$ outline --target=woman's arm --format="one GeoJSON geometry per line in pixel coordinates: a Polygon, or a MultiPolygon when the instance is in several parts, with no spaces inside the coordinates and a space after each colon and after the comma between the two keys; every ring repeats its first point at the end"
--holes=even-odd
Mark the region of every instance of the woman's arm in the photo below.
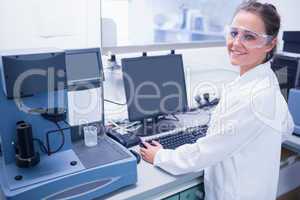
{"type": "Polygon", "coordinates": [[[275,101],[271,101],[277,97],[272,93],[265,91],[263,95],[258,96],[250,101],[240,101],[244,103],[234,106],[223,114],[217,112],[211,124],[207,136],[203,138],[201,138],[194,144],[183,145],[175,150],[170,150],[160,149],[154,157],[154,165],[155,165],[175,175],[201,170],[207,167],[215,164],[230,157],[259,136],[267,131],[277,134],[287,133],[293,131],[293,124],[285,102],[275,101]],[[278,114],[274,114],[277,112],[281,112],[278,114]]]}

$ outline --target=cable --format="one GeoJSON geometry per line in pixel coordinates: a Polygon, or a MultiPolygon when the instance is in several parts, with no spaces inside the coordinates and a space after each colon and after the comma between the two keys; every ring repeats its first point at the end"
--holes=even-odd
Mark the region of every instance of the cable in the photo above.
{"type": "Polygon", "coordinates": [[[127,125],[126,128],[127,128],[141,124],[141,122],[140,121],[137,121],[133,122],[127,125]]]}
{"type": "Polygon", "coordinates": [[[61,128],[57,122],[54,122],[54,123],[57,127],[60,132],[62,137],[62,141],[61,144],[56,150],[52,151],[50,149],[49,134],[53,132],[48,132],[46,133],[47,147],[48,151],[48,155],[50,155],[54,153],[56,153],[61,150],[62,146],[63,147],[65,143],[65,138],[63,130],[61,128]]]}
{"type": "Polygon", "coordinates": [[[172,119],[165,117],[161,119],[165,120],[173,120],[178,122],[179,121],[180,121],[178,117],[174,114],[172,114],[170,115],[174,118],[172,119]]]}
{"type": "Polygon", "coordinates": [[[210,111],[208,114],[209,116],[208,121],[204,124],[208,126],[211,120],[212,113],[210,111]]]}
{"type": "Polygon", "coordinates": [[[160,116],[158,117],[158,121],[161,120],[167,120],[178,121],[176,122],[180,121],[178,117],[174,114],[169,114],[171,115],[166,115],[160,116]],[[172,116],[174,118],[168,118],[168,116],[172,116]]]}
{"type": "Polygon", "coordinates": [[[112,120],[108,121],[115,127],[111,128],[114,130],[118,129],[122,129],[129,132],[132,131],[133,131],[139,128],[140,127],[136,125],[140,125],[140,121],[136,121],[128,124],[124,126],[120,126],[117,122],[115,122],[112,120]],[[136,126],[138,127],[133,127],[136,126]]]}
{"type": "Polygon", "coordinates": [[[57,122],[55,123],[61,133],[62,138],[62,142],[61,145],[57,148],[58,149],[50,153],[55,153],[61,150],[65,143],[65,138],[63,130],[61,128],[57,122]]]}
{"type": "Polygon", "coordinates": [[[64,123],[70,127],[72,126],[65,120],[63,120],[64,123]]]}
{"type": "Polygon", "coordinates": [[[191,109],[188,111],[183,113],[185,114],[190,115],[197,115],[203,111],[204,111],[204,109],[196,108],[193,108],[191,109]]]}
{"type": "Polygon", "coordinates": [[[38,142],[41,151],[48,154],[49,156],[52,154],[57,152],[61,150],[65,143],[65,138],[63,130],[70,129],[71,126],[70,125],[66,120],[66,111],[63,109],[53,108],[55,109],[51,109],[35,108],[37,109],[32,109],[31,112],[38,113],[39,113],[41,117],[42,117],[50,122],[54,123],[57,126],[58,130],[56,130],[48,131],[46,134],[46,147],[45,145],[42,141],[36,138],[34,140],[38,142]],[[62,140],[60,145],[56,150],[52,151],[51,152],[49,137],[50,134],[58,131],[61,133],[62,140]],[[60,125],[59,126],[58,121],[61,121],[68,125],[68,128],[64,128],[62,129],[60,125]],[[57,112],[59,111],[63,110],[62,111],[64,112],[57,112]],[[53,113],[51,112],[48,111],[53,111],[53,113]]]}
{"type": "Polygon", "coordinates": [[[108,121],[114,126],[116,127],[114,128],[121,128],[121,126],[117,124],[117,123],[112,120],[108,121]]]}
{"type": "Polygon", "coordinates": [[[123,103],[115,102],[110,100],[104,99],[104,101],[114,104],[122,106],[127,105],[127,103],[123,103]]]}
{"type": "Polygon", "coordinates": [[[178,117],[174,114],[170,115],[173,116],[176,121],[180,121],[178,117]]]}
{"type": "Polygon", "coordinates": [[[45,145],[41,140],[37,138],[33,138],[33,141],[37,141],[39,145],[40,150],[44,153],[49,154],[47,149],[45,145]]]}

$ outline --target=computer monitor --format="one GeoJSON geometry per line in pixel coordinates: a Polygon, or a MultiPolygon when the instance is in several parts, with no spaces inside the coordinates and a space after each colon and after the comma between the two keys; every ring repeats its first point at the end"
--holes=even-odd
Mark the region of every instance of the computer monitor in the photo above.
{"type": "Polygon", "coordinates": [[[286,100],[287,102],[290,89],[295,88],[299,88],[300,86],[300,60],[298,57],[294,56],[289,56],[281,54],[275,54],[275,55],[271,63],[271,69],[273,70],[277,77],[282,94],[286,100]]]}
{"type": "Polygon", "coordinates": [[[75,86],[80,87],[78,86],[87,87],[97,87],[99,82],[104,80],[103,70],[101,58],[101,53],[99,48],[85,48],[87,49],[66,50],[66,60],[67,80],[68,86],[75,86]]]}
{"type": "Polygon", "coordinates": [[[66,80],[65,77],[65,53],[62,51],[41,51],[37,50],[27,51],[19,51],[6,53],[2,53],[0,65],[1,69],[3,88],[7,98],[17,98],[35,95],[36,93],[55,91],[55,90],[64,89],[66,80]]]}
{"type": "Polygon", "coordinates": [[[143,120],[149,118],[156,118],[161,115],[165,115],[187,110],[188,105],[187,100],[186,88],[182,57],[181,55],[164,55],[160,56],[146,56],[134,58],[126,58],[122,59],[122,65],[124,85],[127,103],[128,117],[130,121],[134,121],[143,120]]]}

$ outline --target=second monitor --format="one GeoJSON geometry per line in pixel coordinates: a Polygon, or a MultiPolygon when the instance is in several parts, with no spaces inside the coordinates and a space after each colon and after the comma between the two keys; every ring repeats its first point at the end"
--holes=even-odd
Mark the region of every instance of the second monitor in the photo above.
{"type": "Polygon", "coordinates": [[[66,50],[66,60],[67,80],[69,88],[73,86],[77,88],[77,89],[81,87],[85,89],[90,89],[94,87],[98,87],[99,83],[104,80],[103,69],[101,57],[101,53],[99,48],[87,48],[83,49],[66,50]]]}
{"type": "Polygon", "coordinates": [[[185,79],[182,57],[181,55],[165,55],[161,56],[148,56],[133,58],[128,58],[122,59],[123,76],[125,92],[127,103],[128,117],[130,121],[144,121],[150,118],[154,119],[158,119],[158,117],[182,111],[186,111],[188,107],[187,98],[185,79]]]}

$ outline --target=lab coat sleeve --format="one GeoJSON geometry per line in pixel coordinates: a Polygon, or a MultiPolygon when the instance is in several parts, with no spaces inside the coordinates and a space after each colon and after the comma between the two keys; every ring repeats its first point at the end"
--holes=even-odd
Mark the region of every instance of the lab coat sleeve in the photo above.
{"type": "MultiPolygon", "coordinates": [[[[206,137],[200,139],[194,144],[184,145],[174,150],[161,149],[157,153],[154,160],[154,165],[159,167],[175,175],[198,171],[215,164],[230,157],[261,134],[263,134],[264,127],[270,125],[268,121],[267,122],[257,113],[273,112],[265,103],[260,104],[259,108],[255,109],[253,107],[253,101],[246,101],[236,106],[234,106],[228,111],[223,114],[217,114],[212,122],[206,137]],[[260,108],[260,112],[256,110],[260,108]]],[[[260,99],[256,99],[254,103],[267,102],[260,99]]],[[[266,98],[266,96],[261,96],[260,98],[266,98]]],[[[281,134],[279,130],[277,134],[281,134]]],[[[284,131],[290,131],[289,129],[284,131]]],[[[277,123],[275,119],[275,123],[277,123]]]]}

